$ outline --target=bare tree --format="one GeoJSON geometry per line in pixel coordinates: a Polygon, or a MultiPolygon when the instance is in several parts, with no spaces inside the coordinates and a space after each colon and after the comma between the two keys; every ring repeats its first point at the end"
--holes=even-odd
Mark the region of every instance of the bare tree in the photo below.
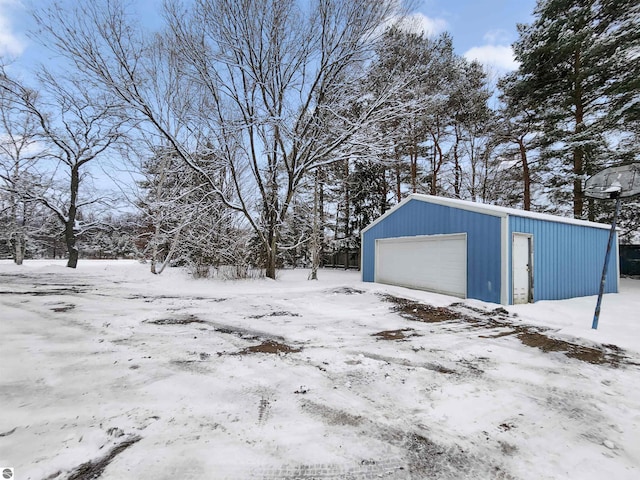
{"type": "MultiPolygon", "coordinates": [[[[6,219],[3,231],[4,236],[11,250],[13,259],[16,264],[21,265],[25,256],[30,229],[33,225],[34,203],[29,200],[28,192],[37,181],[36,163],[41,153],[37,140],[37,125],[33,116],[23,110],[20,105],[4,88],[0,88],[0,191],[3,195],[5,200],[4,205],[0,210],[6,219]]],[[[5,76],[0,70],[0,82],[4,82],[5,76]]],[[[34,91],[29,94],[35,96],[34,91]]]]}
{"type": "Polygon", "coordinates": [[[100,202],[101,199],[82,191],[79,186],[87,177],[86,166],[106,150],[121,137],[120,127],[122,123],[117,115],[117,109],[78,80],[64,81],[43,70],[40,76],[40,89],[47,95],[35,95],[33,90],[6,75],[2,76],[0,87],[6,94],[11,96],[38,125],[38,138],[46,144],[47,156],[52,164],[49,169],[51,181],[28,192],[30,200],[39,202],[53,212],[63,226],[68,255],[67,267],[76,268],[79,255],[77,244],[78,234],[94,225],[80,223],[79,211],[84,207],[100,202]],[[65,176],[63,189],[57,190],[56,175],[61,166],[65,176]]]}
{"type": "Polygon", "coordinates": [[[275,277],[280,230],[294,195],[307,173],[316,167],[356,155],[369,143],[359,136],[370,123],[402,113],[399,108],[390,108],[387,99],[402,85],[390,84],[376,95],[363,96],[360,81],[365,74],[364,64],[373,54],[373,43],[381,32],[380,26],[395,15],[397,3],[374,0],[316,0],[307,10],[293,0],[196,0],[188,11],[175,2],[169,5],[166,14],[170,34],[165,45],[165,67],[179,71],[192,98],[186,112],[177,111],[153,94],[156,64],[152,61],[152,41],[139,33],[118,0],[107,0],[101,3],[85,2],[69,13],[57,4],[35,15],[52,46],[73,61],[89,80],[117,97],[136,116],[151,124],[183,161],[205,181],[210,192],[218,196],[227,208],[242,213],[263,247],[266,276],[275,277]],[[359,115],[346,115],[355,101],[359,104],[359,115]],[[181,125],[181,134],[172,128],[175,121],[181,125]]]}

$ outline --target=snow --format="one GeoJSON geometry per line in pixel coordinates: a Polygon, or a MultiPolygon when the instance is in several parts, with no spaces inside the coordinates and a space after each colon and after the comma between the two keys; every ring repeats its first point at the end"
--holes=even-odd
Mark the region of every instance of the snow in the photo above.
{"type": "Polygon", "coordinates": [[[26,261],[22,268],[0,260],[0,406],[0,466],[14,467],[16,479],[71,478],[83,463],[108,458],[99,478],[222,479],[266,478],[389,478],[640,479],[640,280],[621,279],[621,293],[604,295],[599,330],[590,329],[596,297],[506,307],[509,314],[500,313],[495,304],[460,299],[408,289],[361,282],[358,272],[320,270],[320,281],[307,281],[307,270],[283,271],[278,279],[235,281],[193,280],[180,269],[168,269],[160,276],[151,276],[146,265],[125,261],[80,261],[77,270],[65,269],[63,261],[26,261]],[[511,330],[530,325],[552,337],[585,346],[615,345],[623,349],[621,362],[597,364],[527,345],[511,330]],[[400,316],[385,294],[463,312],[467,319],[427,323],[400,316]],[[278,354],[245,352],[267,339],[301,350],[278,354]],[[407,338],[393,341],[373,334],[401,329],[407,338]],[[500,323],[481,323],[495,317],[500,323]]]}
{"type": "Polygon", "coordinates": [[[604,294],[597,330],[590,329],[594,315],[596,300],[596,296],[581,297],[560,301],[543,301],[532,304],[507,307],[509,311],[517,313],[524,322],[534,324],[547,326],[556,329],[558,333],[566,336],[585,339],[604,344],[612,344],[640,355],[640,286],[640,279],[621,278],[620,283],[620,294],[604,294]]]}

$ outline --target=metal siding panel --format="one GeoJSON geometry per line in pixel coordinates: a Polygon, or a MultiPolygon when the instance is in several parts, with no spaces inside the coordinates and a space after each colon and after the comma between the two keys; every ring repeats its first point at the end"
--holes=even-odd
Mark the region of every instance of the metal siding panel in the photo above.
{"type": "Polygon", "coordinates": [[[363,234],[363,281],[373,282],[375,277],[375,239],[420,235],[467,233],[467,297],[500,304],[501,252],[500,218],[493,216],[446,206],[438,205],[416,200],[411,200],[363,234]]]}
{"type": "MultiPolygon", "coordinates": [[[[510,235],[514,232],[531,233],[533,237],[534,249],[534,301],[545,300],[554,300],[592,295],[596,295],[598,291],[608,236],[608,232],[604,229],[511,216],[510,221],[510,235]]],[[[617,271],[615,258],[611,257],[608,267],[607,280],[605,286],[605,293],[617,292],[617,271]]],[[[509,300],[512,304],[512,289],[510,285],[509,300]]],[[[510,246],[509,260],[511,269],[511,246],[510,246]]]]}

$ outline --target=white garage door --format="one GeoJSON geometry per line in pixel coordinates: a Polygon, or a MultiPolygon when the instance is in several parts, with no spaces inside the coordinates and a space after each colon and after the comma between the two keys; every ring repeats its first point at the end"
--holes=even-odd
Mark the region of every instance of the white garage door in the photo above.
{"type": "Polygon", "coordinates": [[[466,233],[449,235],[436,235],[377,239],[375,257],[375,282],[403,286],[441,293],[466,298],[467,272],[467,260],[466,233]]]}

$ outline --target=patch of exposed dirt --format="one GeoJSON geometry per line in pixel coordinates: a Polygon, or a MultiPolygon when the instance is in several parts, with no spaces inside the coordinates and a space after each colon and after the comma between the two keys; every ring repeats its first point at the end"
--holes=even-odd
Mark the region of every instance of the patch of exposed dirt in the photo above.
{"type": "Polygon", "coordinates": [[[407,339],[407,338],[419,336],[413,329],[401,329],[395,330],[382,331],[371,335],[380,339],[387,340],[398,340],[402,341],[407,339]]]}
{"type": "Polygon", "coordinates": [[[530,329],[524,329],[515,335],[522,343],[528,346],[537,348],[545,352],[557,352],[562,353],[568,357],[594,364],[608,364],[617,368],[624,359],[623,351],[616,346],[612,345],[603,345],[600,347],[593,347],[575,344],[562,340],[550,337],[542,333],[534,331],[530,329]]]}
{"type": "MultiPolygon", "coordinates": [[[[91,480],[99,478],[107,467],[113,460],[117,456],[142,439],[138,436],[131,436],[113,447],[103,456],[97,459],[82,464],[72,471],[67,478],[67,480],[91,480]]],[[[52,479],[56,477],[48,477],[52,479]]]]}
{"type": "Polygon", "coordinates": [[[507,310],[502,307],[498,307],[492,310],[487,310],[471,306],[466,304],[462,302],[455,302],[450,305],[449,308],[458,309],[464,309],[481,315],[482,316],[504,316],[508,317],[511,315],[507,310]]]}
{"type": "Polygon", "coordinates": [[[276,311],[266,314],[264,314],[252,315],[245,318],[259,319],[267,317],[300,317],[300,314],[286,311],[276,311]]]}
{"type": "Polygon", "coordinates": [[[293,353],[297,353],[303,350],[300,348],[294,348],[290,346],[283,343],[278,342],[271,340],[266,340],[260,344],[248,347],[236,353],[236,355],[244,355],[252,353],[284,354],[293,353]]]}
{"type": "Polygon", "coordinates": [[[179,317],[173,318],[167,318],[149,321],[145,322],[150,324],[159,325],[184,325],[194,323],[208,323],[201,319],[200,319],[194,315],[190,314],[179,317]]]}
{"type": "Polygon", "coordinates": [[[72,304],[67,304],[58,306],[50,308],[52,311],[58,313],[62,313],[67,312],[74,309],[76,305],[72,304]]]}
{"type": "Polygon", "coordinates": [[[128,296],[127,299],[133,300],[140,299],[145,300],[145,302],[151,302],[157,300],[165,300],[163,299],[172,300],[181,300],[204,301],[209,301],[217,303],[222,302],[228,300],[227,298],[214,298],[198,296],[192,296],[170,295],[149,295],[137,294],[128,296]]]}
{"type": "Polygon", "coordinates": [[[51,289],[44,290],[22,291],[0,291],[0,295],[21,295],[44,296],[51,296],[73,294],[79,294],[84,293],[87,291],[82,289],[73,287],[69,288],[51,289]]]}
{"type": "Polygon", "coordinates": [[[393,310],[400,313],[401,316],[410,320],[428,323],[435,323],[455,320],[459,320],[464,316],[460,313],[445,307],[436,307],[389,295],[384,295],[383,299],[394,304],[393,310]]]}
{"type": "Polygon", "coordinates": [[[514,336],[525,345],[539,349],[544,352],[557,352],[578,360],[594,364],[605,364],[616,368],[622,364],[636,364],[629,359],[623,350],[614,345],[592,345],[588,346],[553,337],[551,329],[523,324],[514,324],[515,318],[505,309],[501,307],[491,310],[485,310],[467,305],[461,302],[451,304],[448,308],[442,307],[436,307],[389,295],[384,295],[384,300],[394,303],[393,311],[399,312],[401,316],[410,320],[429,323],[448,322],[456,321],[469,329],[502,330],[497,333],[478,335],[479,338],[494,339],[510,336],[514,336]]]}
{"type": "Polygon", "coordinates": [[[479,338],[500,338],[502,337],[514,335],[516,332],[512,330],[508,330],[510,331],[506,331],[494,334],[486,335],[479,335],[479,338]]]}

